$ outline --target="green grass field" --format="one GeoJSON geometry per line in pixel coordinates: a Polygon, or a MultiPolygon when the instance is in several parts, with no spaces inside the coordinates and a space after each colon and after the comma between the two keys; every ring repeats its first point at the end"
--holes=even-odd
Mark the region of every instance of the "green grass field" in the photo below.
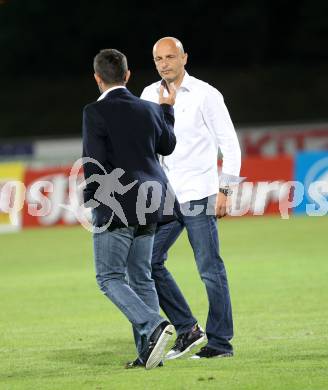
{"type": "MultiPolygon", "coordinates": [[[[136,357],[129,323],[120,313],[99,291],[94,276],[91,235],[79,227],[30,230],[19,234],[0,235],[0,390],[19,389],[157,389],[296,389],[328,389],[328,217],[297,217],[287,220],[266,217],[231,219],[219,223],[222,252],[229,276],[235,323],[235,358],[192,361],[188,357],[167,362],[164,367],[148,371],[143,369],[123,370],[124,363],[136,357]]],[[[201,324],[205,325],[207,306],[205,291],[197,273],[191,250],[184,234],[171,251],[168,267],[175,275],[201,324]]]]}

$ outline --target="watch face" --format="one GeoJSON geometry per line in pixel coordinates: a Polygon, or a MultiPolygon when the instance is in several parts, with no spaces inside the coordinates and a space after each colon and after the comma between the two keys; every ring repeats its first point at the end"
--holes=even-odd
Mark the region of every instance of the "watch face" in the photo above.
{"type": "Polygon", "coordinates": [[[232,194],[232,190],[229,188],[220,188],[219,191],[225,195],[228,196],[232,194]]]}

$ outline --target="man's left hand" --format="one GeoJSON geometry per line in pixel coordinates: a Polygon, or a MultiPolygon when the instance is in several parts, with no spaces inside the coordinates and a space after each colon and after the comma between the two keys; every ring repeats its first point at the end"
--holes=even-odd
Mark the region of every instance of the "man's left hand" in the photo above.
{"type": "Polygon", "coordinates": [[[219,192],[218,192],[216,200],[216,214],[217,218],[221,218],[225,216],[229,213],[230,213],[231,205],[231,196],[224,195],[223,193],[219,192]]]}

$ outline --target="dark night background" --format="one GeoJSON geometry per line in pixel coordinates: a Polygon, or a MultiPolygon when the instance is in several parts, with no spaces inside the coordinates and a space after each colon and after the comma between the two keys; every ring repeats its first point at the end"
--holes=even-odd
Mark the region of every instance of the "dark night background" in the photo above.
{"type": "Polygon", "coordinates": [[[217,2],[196,0],[155,2],[105,1],[73,1],[69,2],[36,0],[28,1],[0,0],[0,48],[1,52],[0,71],[0,138],[65,136],[80,135],[82,107],[99,96],[93,78],[92,59],[99,49],[112,47],[121,50],[127,55],[132,75],[128,88],[136,94],[140,94],[144,86],[158,79],[152,60],[151,50],[154,43],[160,37],[170,35],[180,39],[189,55],[187,70],[191,74],[212,84],[223,93],[234,123],[238,126],[263,123],[312,122],[328,120],[328,92],[328,2],[308,0],[290,1],[221,1],[217,2]]]}

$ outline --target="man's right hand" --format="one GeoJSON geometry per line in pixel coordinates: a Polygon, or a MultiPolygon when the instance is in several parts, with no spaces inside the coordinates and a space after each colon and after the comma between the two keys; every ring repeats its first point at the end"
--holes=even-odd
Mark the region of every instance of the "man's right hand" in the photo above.
{"type": "Polygon", "coordinates": [[[168,104],[173,106],[175,104],[176,94],[176,88],[173,82],[169,84],[168,89],[168,96],[166,97],[162,96],[164,95],[164,89],[165,89],[163,85],[160,86],[159,97],[159,104],[168,104]]]}

